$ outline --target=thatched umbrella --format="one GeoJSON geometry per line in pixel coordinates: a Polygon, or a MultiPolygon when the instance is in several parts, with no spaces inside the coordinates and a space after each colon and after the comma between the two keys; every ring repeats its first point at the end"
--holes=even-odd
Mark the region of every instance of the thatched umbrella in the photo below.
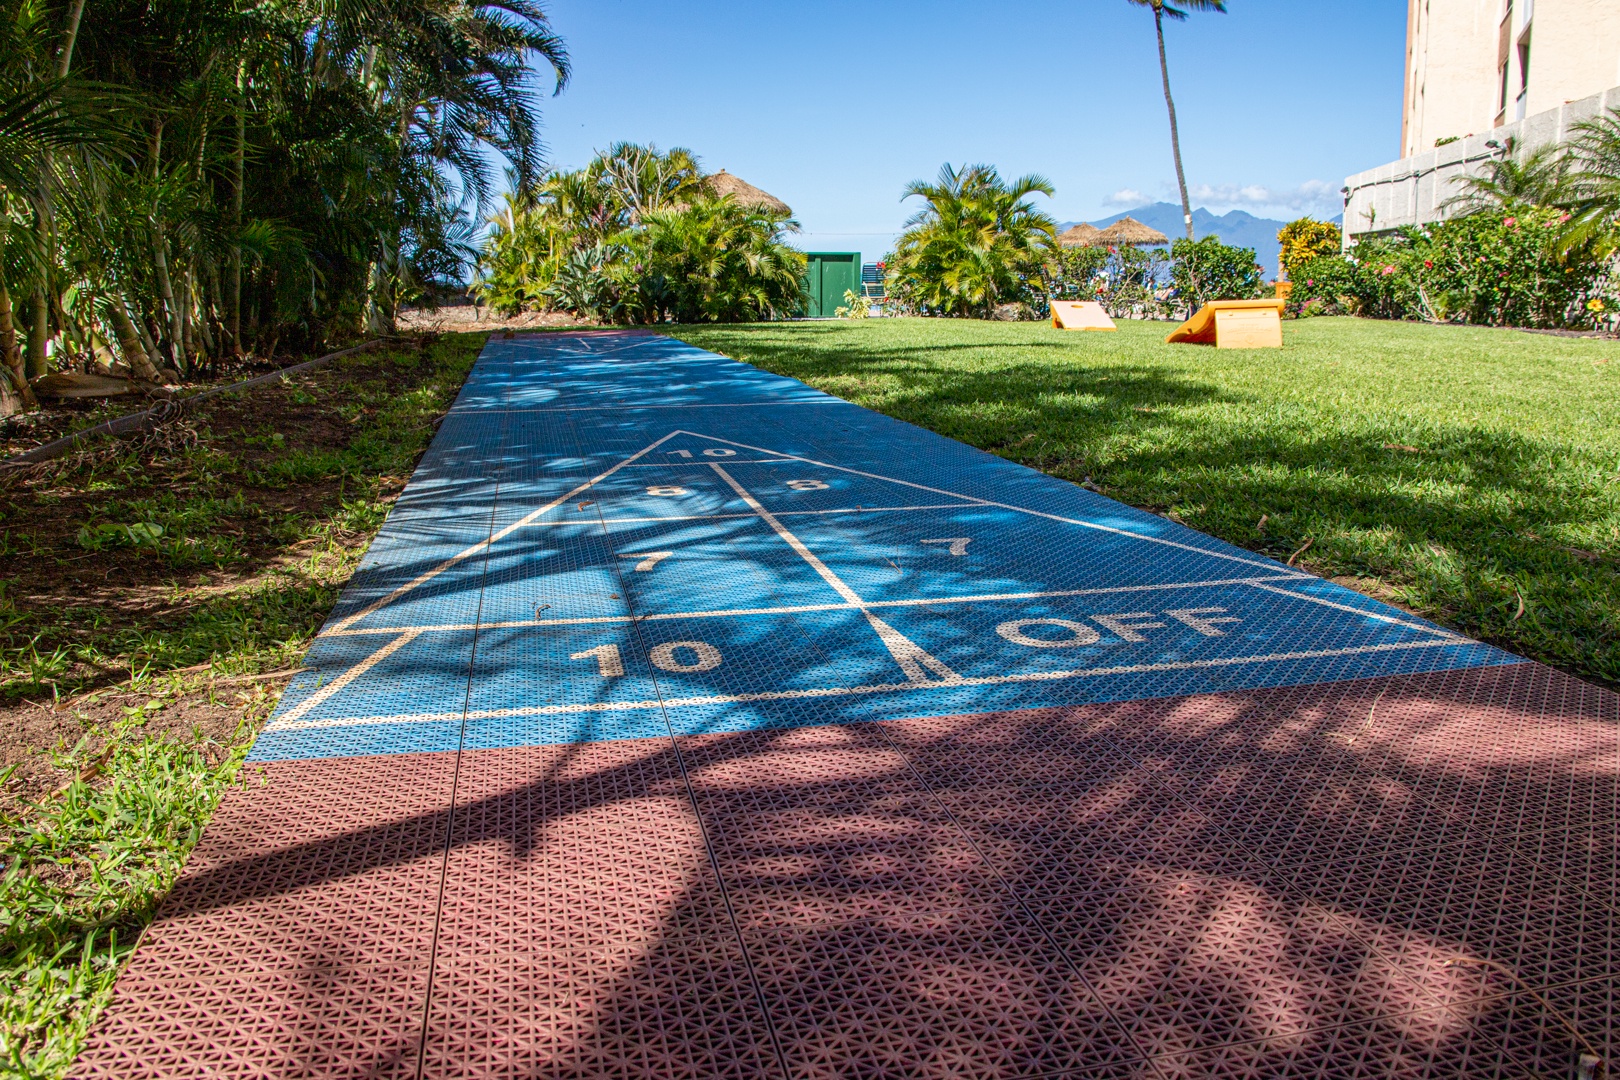
{"type": "Polygon", "coordinates": [[[1060,245],[1064,247],[1086,247],[1093,246],[1103,231],[1094,226],[1083,222],[1073,226],[1059,235],[1057,239],[1060,245]]]}
{"type": "Polygon", "coordinates": [[[1125,245],[1156,245],[1168,243],[1168,238],[1162,233],[1130,217],[1126,216],[1100,232],[1093,240],[1093,244],[1114,246],[1125,245]]]}
{"type": "Polygon", "coordinates": [[[779,199],[733,175],[723,170],[704,178],[703,184],[712,195],[718,198],[730,195],[739,205],[767,210],[786,215],[791,215],[791,208],[779,199]]]}

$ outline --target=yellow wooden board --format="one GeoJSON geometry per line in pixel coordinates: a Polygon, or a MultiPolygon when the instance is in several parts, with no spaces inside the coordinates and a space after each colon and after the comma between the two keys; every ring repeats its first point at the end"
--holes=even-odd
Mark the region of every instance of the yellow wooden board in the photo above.
{"type": "Polygon", "coordinates": [[[1213,343],[1219,348],[1247,348],[1282,347],[1280,317],[1285,305],[1284,301],[1276,299],[1224,300],[1207,303],[1165,339],[1170,343],[1213,343]]]}
{"type": "Polygon", "coordinates": [[[1116,331],[1116,326],[1099,302],[1050,301],[1054,329],[1116,331]]]}

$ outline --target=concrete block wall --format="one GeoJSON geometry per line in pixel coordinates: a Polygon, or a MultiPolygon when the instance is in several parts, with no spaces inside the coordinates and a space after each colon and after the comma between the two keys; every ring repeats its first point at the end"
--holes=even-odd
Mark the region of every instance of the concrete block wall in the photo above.
{"type": "Polygon", "coordinates": [[[1610,109],[1620,109],[1620,86],[1436,148],[1347,177],[1345,183],[1344,235],[1347,243],[1352,237],[1441,220],[1451,212],[1443,204],[1461,192],[1455,181],[1458,177],[1482,174],[1485,164],[1500,152],[1486,145],[1490,140],[1504,146],[1508,137],[1517,139],[1522,151],[1567,138],[1575,124],[1610,109]]]}

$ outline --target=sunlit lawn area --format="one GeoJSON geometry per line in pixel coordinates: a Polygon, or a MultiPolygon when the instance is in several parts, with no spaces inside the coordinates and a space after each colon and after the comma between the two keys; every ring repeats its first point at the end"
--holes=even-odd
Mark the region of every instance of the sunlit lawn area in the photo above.
{"type": "Polygon", "coordinates": [[[1063,333],[1042,324],[906,319],[679,328],[677,336],[1071,481],[1092,483],[1110,497],[1163,514],[1244,547],[1297,563],[1472,635],[1595,681],[1620,682],[1620,342],[1341,318],[1284,323],[1284,350],[1241,351],[1163,344],[1168,324],[1122,322],[1117,333],[1063,333]]]}

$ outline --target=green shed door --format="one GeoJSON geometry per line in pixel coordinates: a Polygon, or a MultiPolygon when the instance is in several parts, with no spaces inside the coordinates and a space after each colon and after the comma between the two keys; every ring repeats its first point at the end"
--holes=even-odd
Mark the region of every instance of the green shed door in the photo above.
{"type": "Polygon", "coordinates": [[[838,307],[844,304],[845,291],[860,293],[860,254],[851,252],[809,252],[807,256],[806,288],[807,306],[806,314],[813,318],[832,318],[838,307]]]}

